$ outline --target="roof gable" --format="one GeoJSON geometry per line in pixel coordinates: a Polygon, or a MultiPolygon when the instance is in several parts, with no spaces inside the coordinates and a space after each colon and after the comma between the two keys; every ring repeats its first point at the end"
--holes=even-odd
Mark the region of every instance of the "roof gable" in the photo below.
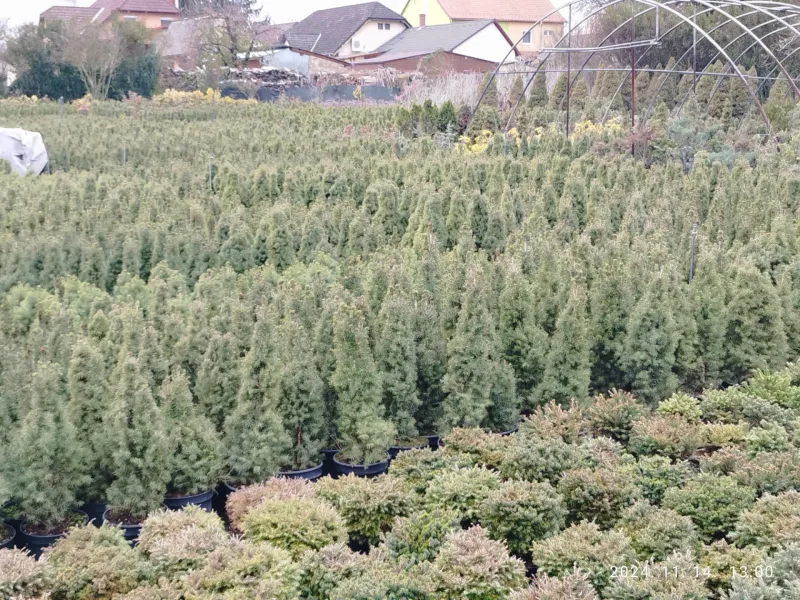
{"type": "Polygon", "coordinates": [[[555,8],[550,0],[437,0],[442,8],[451,19],[458,20],[492,19],[502,21],[533,23],[542,19],[549,23],[565,23],[565,19],[555,8]]]}
{"type": "Polygon", "coordinates": [[[161,14],[180,15],[180,11],[176,8],[174,4],[168,0],[96,0],[91,8],[97,10],[102,9],[102,13],[100,13],[99,21],[104,21],[110,18],[114,13],[119,11],[126,12],[149,13],[161,14]]]}
{"type": "Polygon", "coordinates": [[[293,47],[326,55],[335,54],[368,20],[398,21],[408,25],[403,17],[378,2],[371,2],[363,4],[344,6],[316,11],[303,20],[295,24],[286,35],[286,43],[293,47]]]}

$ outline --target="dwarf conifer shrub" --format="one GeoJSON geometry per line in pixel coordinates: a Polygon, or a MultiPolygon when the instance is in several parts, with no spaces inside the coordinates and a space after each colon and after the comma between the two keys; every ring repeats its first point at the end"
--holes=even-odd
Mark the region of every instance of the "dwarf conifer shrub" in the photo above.
{"type": "Polygon", "coordinates": [[[701,546],[696,529],[690,518],[681,515],[670,509],[658,508],[644,501],[639,501],[626,509],[622,514],[619,524],[620,529],[627,534],[631,541],[631,545],[640,561],[663,561],[675,552],[697,552],[701,546]]]}
{"type": "Polygon", "coordinates": [[[691,474],[690,468],[685,462],[679,461],[673,463],[668,457],[656,456],[640,456],[635,464],[626,465],[625,469],[631,474],[633,484],[640,490],[641,495],[653,504],[660,504],[666,491],[671,488],[681,487],[691,474]]]}
{"type": "Polygon", "coordinates": [[[585,572],[575,568],[573,572],[563,577],[552,577],[545,574],[537,575],[530,587],[513,593],[509,595],[509,600],[597,600],[598,596],[585,572]]]}
{"type": "Polygon", "coordinates": [[[326,545],[346,541],[347,535],[344,521],[334,508],[325,502],[308,498],[277,500],[266,499],[247,513],[241,526],[246,539],[255,542],[268,542],[274,546],[288,550],[295,559],[300,557],[307,550],[318,550],[326,545]]]}
{"type": "Polygon", "coordinates": [[[354,552],[343,543],[327,545],[316,552],[306,552],[298,562],[300,569],[300,586],[305,596],[312,600],[329,600],[337,585],[343,580],[351,577],[360,571],[364,556],[354,552]]]}
{"type": "Polygon", "coordinates": [[[500,474],[507,479],[520,479],[533,482],[542,481],[547,481],[554,484],[559,480],[563,472],[580,465],[581,459],[580,449],[575,445],[566,443],[559,437],[539,438],[520,434],[516,435],[507,448],[499,469],[500,474]]]}
{"type": "Polygon", "coordinates": [[[635,557],[629,538],[618,530],[602,532],[596,523],[584,522],[569,527],[557,535],[534,544],[532,551],[532,560],[539,568],[539,572],[554,577],[566,577],[576,568],[587,574],[592,584],[600,594],[608,584],[612,573],[611,566],[631,564],[635,557]]]}
{"type": "Polygon", "coordinates": [[[579,444],[578,449],[582,456],[582,464],[591,468],[603,467],[612,468],[633,464],[636,460],[632,455],[628,454],[622,444],[608,437],[587,437],[579,444]]]}
{"type": "Polygon", "coordinates": [[[662,561],[651,561],[637,562],[627,566],[627,572],[637,574],[633,576],[619,576],[613,579],[609,586],[603,590],[603,598],[614,600],[630,600],[636,598],[655,598],[693,600],[705,600],[712,595],[705,586],[703,576],[698,576],[699,570],[698,564],[691,552],[682,553],[678,552],[667,557],[662,561]]]}
{"type": "Polygon", "coordinates": [[[628,445],[629,450],[635,455],[660,455],[675,459],[688,457],[699,447],[702,441],[700,428],[681,417],[672,415],[668,416],[661,416],[643,417],[633,423],[628,445]]]}
{"type": "Polygon", "coordinates": [[[755,374],[742,385],[742,390],[748,394],[776,404],[784,408],[796,410],[800,407],[800,386],[793,385],[790,373],[786,372],[771,372],[759,369],[755,374]]]}
{"type": "Polygon", "coordinates": [[[385,535],[384,541],[387,551],[391,557],[414,564],[433,560],[448,534],[460,529],[460,519],[456,513],[447,508],[433,507],[429,509],[415,512],[408,516],[396,519],[392,530],[385,535]]]}
{"type": "Polygon", "coordinates": [[[154,401],[147,379],[141,374],[139,361],[130,355],[122,357],[117,370],[117,385],[104,425],[106,437],[104,445],[110,455],[113,481],[107,492],[109,506],[130,513],[132,517],[142,518],[150,511],[158,508],[162,504],[169,479],[169,442],[163,415],[154,401]]]}
{"type": "Polygon", "coordinates": [[[0,597],[7,599],[31,600],[40,597],[47,588],[47,579],[45,573],[45,564],[36,560],[30,555],[22,550],[0,549],[0,597]]]}
{"type": "Polygon", "coordinates": [[[277,477],[260,484],[248,486],[238,489],[229,495],[226,501],[226,512],[230,521],[231,529],[235,532],[241,533],[244,519],[249,511],[260,505],[264,500],[286,500],[314,498],[314,489],[310,483],[303,479],[277,477]]]}
{"type": "Polygon", "coordinates": [[[601,467],[596,469],[582,468],[567,471],[555,487],[562,496],[569,515],[569,522],[576,523],[585,520],[595,521],[602,527],[609,527],[618,520],[623,509],[633,503],[638,498],[638,491],[627,472],[619,469],[601,467]]]}
{"type": "Polygon", "coordinates": [[[549,483],[534,483],[522,481],[508,481],[492,492],[478,507],[478,520],[492,539],[504,540],[512,553],[526,555],[536,541],[555,535],[565,525],[567,512],[561,497],[549,483]]]}
{"type": "Polygon", "coordinates": [[[698,422],[702,416],[699,400],[691,396],[684,394],[673,394],[673,395],[659,403],[656,409],[657,414],[665,416],[670,415],[674,415],[682,417],[690,422],[698,422]]]}
{"type": "Polygon", "coordinates": [[[32,377],[30,408],[12,441],[7,461],[3,468],[4,476],[29,523],[62,530],[69,526],[65,521],[77,504],[77,492],[87,480],[83,456],[76,440],[76,431],[67,416],[61,370],[57,365],[47,362],[39,362],[32,377]]]}
{"type": "Polygon", "coordinates": [[[750,430],[746,436],[746,444],[748,451],[752,456],[763,452],[787,452],[790,448],[790,438],[788,433],[782,425],[772,422],[762,422],[761,427],[757,427],[750,430]]]}
{"type": "Polygon", "coordinates": [[[419,494],[424,494],[435,475],[449,471],[453,469],[466,468],[474,465],[470,456],[431,450],[426,448],[401,452],[392,462],[389,471],[392,476],[403,480],[413,490],[419,494]]]}
{"type": "Polygon", "coordinates": [[[368,600],[374,598],[428,598],[434,596],[436,592],[435,580],[429,565],[414,565],[410,566],[393,564],[387,560],[381,549],[376,549],[360,560],[355,574],[351,577],[342,579],[330,594],[330,600],[368,600]]]}
{"type": "Polygon", "coordinates": [[[748,430],[746,424],[712,423],[706,423],[702,425],[702,442],[704,446],[716,447],[737,446],[745,442],[748,430]]]}
{"type": "Polygon", "coordinates": [[[456,512],[463,523],[476,523],[478,518],[480,505],[489,496],[491,492],[499,488],[501,484],[500,478],[493,472],[481,467],[472,467],[443,472],[435,476],[431,481],[426,491],[423,501],[426,507],[446,507],[456,512]]]}
{"type": "Polygon", "coordinates": [[[68,600],[98,600],[129,592],[152,576],[151,568],[123,537],[121,530],[111,527],[95,527],[90,525],[73,529],[46,552],[46,572],[50,589],[53,597],[68,600]]]}
{"type": "Polygon", "coordinates": [[[381,476],[374,479],[358,478],[352,474],[338,479],[325,478],[315,483],[314,489],[317,496],[331,503],[344,520],[347,531],[356,543],[373,545],[378,543],[381,534],[391,529],[396,518],[408,516],[415,507],[415,499],[403,482],[390,476],[381,476]]]}
{"type": "Polygon", "coordinates": [[[475,465],[489,467],[496,467],[502,462],[504,453],[513,440],[511,436],[504,437],[496,434],[490,433],[478,428],[455,428],[444,437],[444,451],[448,454],[459,454],[470,457],[475,465]]]}
{"type": "Polygon", "coordinates": [[[751,546],[773,549],[793,543],[800,543],[800,492],[790,490],[777,495],[768,494],[757,500],[753,506],[741,514],[731,537],[738,546],[751,546]]]}
{"type": "Polygon", "coordinates": [[[436,587],[449,597],[471,596],[488,600],[498,600],[506,597],[510,591],[524,587],[525,581],[525,571],[523,563],[519,559],[509,556],[505,543],[490,540],[483,529],[477,525],[467,530],[455,532],[448,535],[433,564],[433,575],[436,581],[436,587]]]}
{"type": "Polygon", "coordinates": [[[519,426],[519,437],[544,438],[560,437],[566,443],[573,443],[577,441],[584,425],[584,414],[575,401],[570,402],[566,409],[554,401],[550,401],[538,408],[521,422],[519,426]]]}
{"type": "Polygon", "coordinates": [[[766,564],[767,551],[753,547],[741,548],[730,544],[725,540],[720,540],[705,546],[699,560],[701,568],[709,573],[705,584],[714,594],[719,594],[730,587],[732,582],[739,577],[734,577],[734,573],[744,575],[745,573],[754,574],[758,566],[766,564]]]}
{"type": "Polygon", "coordinates": [[[168,492],[185,496],[203,492],[215,487],[221,477],[223,470],[223,449],[217,433],[211,421],[198,413],[193,403],[188,379],[182,369],[178,368],[162,384],[159,395],[171,446],[169,454],[170,481],[168,485],[168,492]]]}
{"type": "Polygon", "coordinates": [[[584,411],[585,417],[589,427],[596,436],[607,436],[623,443],[627,442],[634,422],[645,414],[646,410],[643,404],[637,401],[632,394],[614,388],[606,395],[599,395],[595,397],[591,406],[584,411]]]}
{"type": "Polygon", "coordinates": [[[664,496],[663,505],[674,510],[678,513],[691,518],[696,526],[703,541],[710,541],[731,533],[741,513],[752,505],[755,499],[755,489],[738,484],[732,477],[707,474],[701,474],[687,482],[683,488],[668,489],[664,496]]]}

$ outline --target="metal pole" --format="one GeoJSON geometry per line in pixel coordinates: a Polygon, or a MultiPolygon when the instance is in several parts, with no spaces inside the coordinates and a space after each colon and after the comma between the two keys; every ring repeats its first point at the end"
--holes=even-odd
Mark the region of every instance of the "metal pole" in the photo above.
{"type": "Polygon", "coordinates": [[[696,24],[697,12],[697,4],[693,1],[694,10],[693,15],[693,43],[692,47],[693,59],[693,93],[696,94],[697,76],[697,54],[696,50],[697,46],[697,28],[696,24]]]}
{"type": "MultiPolygon", "coordinates": [[[[631,47],[631,126],[632,134],[635,127],[635,112],[636,108],[635,97],[635,90],[636,72],[635,68],[636,56],[635,47],[631,47]]],[[[633,6],[632,31],[632,42],[636,42],[636,23],[635,6],[633,6]]],[[[632,156],[635,156],[635,136],[632,135],[631,142],[631,152],[632,156]]]]}
{"type": "Polygon", "coordinates": [[[213,193],[213,164],[214,156],[212,152],[209,156],[208,168],[209,184],[209,188],[213,193]]]}
{"type": "MultiPolygon", "coordinates": [[[[566,89],[566,94],[565,98],[566,102],[566,115],[565,136],[569,138],[570,122],[570,98],[571,78],[570,74],[571,68],[571,53],[568,49],[567,53],[567,66],[566,89]]],[[[572,5],[570,3],[568,13],[568,26],[569,28],[568,33],[567,48],[571,49],[572,17],[572,5]]]]}
{"type": "Polygon", "coordinates": [[[126,165],[127,157],[126,147],[127,146],[123,145],[122,152],[122,165],[124,166],[126,165]]]}
{"type": "Polygon", "coordinates": [[[691,235],[691,249],[690,260],[689,277],[688,282],[691,283],[693,279],[694,271],[695,253],[696,243],[696,239],[698,228],[698,224],[694,223],[692,228],[691,235]]]}

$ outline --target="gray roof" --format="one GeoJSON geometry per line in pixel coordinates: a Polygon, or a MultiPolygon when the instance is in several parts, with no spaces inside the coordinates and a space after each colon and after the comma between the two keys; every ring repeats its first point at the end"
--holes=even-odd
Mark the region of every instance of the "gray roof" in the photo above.
{"type": "Polygon", "coordinates": [[[456,22],[445,25],[439,25],[408,29],[378,48],[375,52],[381,54],[375,61],[384,61],[428,54],[441,50],[446,51],[452,51],[466,41],[493,23],[489,18],[483,20],[456,22]]]}
{"type": "Polygon", "coordinates": [[[407,22],[402,16],[378,2],[344,6],[314,12],[305,19],[295,24],[286,34],[286,42],[289,46],[325,55],[333,55],[353,36],[364,23],[371,19],[375,20],[407,22]]]}

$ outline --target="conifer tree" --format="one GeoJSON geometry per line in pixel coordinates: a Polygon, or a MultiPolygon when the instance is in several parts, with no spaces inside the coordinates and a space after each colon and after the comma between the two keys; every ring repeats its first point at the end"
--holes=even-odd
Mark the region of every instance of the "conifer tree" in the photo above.
{"type": "Polygon", "coordinates": [[[442,390],[447,394],[443,403],[443,411],[440,428],[443,433],[454,427],[479,427],[485,421],[491,401],[494,364],[498,348],[495,324],[488,306],[486,278],[481,263],[474,263],[468,268],[460,311],[454,333],[448,344],[447,370],[443,380],[442,390]]]}
{"type": "Polygon", "coordinates": [[[482,93],[486,89],[483,99],[481,104],[495,109],[498,107],[499,101],[497,85],[497,78],[492,77],[493,73],[488,71],[481,81],[478,90],[478,94],[482,93]]]}
{"type": "Polygon", "coordinates": [[[548,103],[549,99],[545,74],[541,73],[535,75],[530,85],[530,92],[528,98],[528,108],[533,109],[546,107],[548,103]]]}
{"type": "Polygon", "coordinates": [[[509,104],[513,107],[519,100],[520,106],[525,106],[526,100],[523,96],[524,92],[524,85],[522,77],[519,73],[514,79],[510,91],[509,104]]]}
{"type": "Polygon", "coordinates": [[[461,228],[468,224],[472,210],[470,199],[462,190],[455,190],[451,195],[448,213],[446,218],[447,238],[447,247],[451,248],[455,247],[459,239],[461,228]]]}
{"type": "MultiPolygon", "coordinates": [[[[746,84],[740,78],[736,77],[730,81],[731,112],[733,117],[738,119],[744,116],[748,112],[752,105],[752,100],[748,88],[753,89],[755,79],[748,79],[746,84]]],[[[755,78],[757,74],[755,66],[751,66],[747,71],[740,66],[740,70],[749,78],[755,78]]]]}
{"type": "Polygon", "coordinates": [[[170,446],[168,454],[168,467],[170,478],[168,485],[168,492],[181,496],[194,495],[213,488],[219,481],[223,471],[223,451],[220,439],[211,421],[199,414],[194,404],[186,374],[179,366],[162,383],[159,394],[170,446]]]}
{"type": "Polygon", "coordinates": [[[713,84],[709,97],[708,108],[708,114],[712,117],[719,119],[724,119],[729,109],[729,105],[731,98],[731,78],[726,77],[722,77],[713,84]]]}
{"type": "Polygon", "coordinates": [[[382,461],[396,434],[394,426],[384,419],[380,373],[376,366],[369,343],[369,335],[363,310],[358,305],[341,302],[335,311],[333,325],[333,353],[335,365],[329,381],[337,394],[338,416],[338,434],[341,442],[343,457],[353,464],[364,465],[382,461]]]}
{"type": "Polygon", "coordinates": [[[629,318],[623,350],[622,365],[630,379],[630,387],[634,394],[646,401],[654,403],[669,396],[675,389],[677,381],[672,371],[675,363],[675,354],[677,343],[677,331],[675,321],[670,310],[664,282],[659,278],[650,285],[642,298],[638,301],[629,318]]]}
{"type": "Polygon", "coordinates": [[[661,88],[658,94],[658,100],[664,103],[668,109],[674,108],[678,99],[679,75],[670,74],[669,72],[675,69],[676,63],[675,57],[670,56],[665,69],[666,72],[659,81],[661,88]]]}
{"type": "Polygon", "coordinates": [[[273,401],[283,419],[284,428],[291,442],[290,459],[286,466],[294,470],[298,470],[316,466],[320,459],[320,454],[326,441],[325,432],[326,413],[323,382],[315,364],[309,337],[296,315],[290,312],[284,318],[277,328],[278,341],[276,347],[277,367],[276,378],[272,388],[273,401]]]}
{"type": "Polygon", "coordinates": [[[156,404],[145,376],[140,372],[139,361],[130,354],[124,354],[115,372],[116,384],[113,398],[106,414],[104,427],[105,437],[103,446],[109,454],[113,481],[107,491],[107,499],[110,507],[120,511],[128,512],[135,517],[143,518],[147,513],[160,507],[166,492],[169,479],[169,454],[170,446],[162,412],[156,404]]]}
{"type": "Polygon", "coordinates": [[[295,262],[295,243],[290,220],[290,208],[284,205],[277,205],[270,213],[268,218],[266,242],[268,259],[280,272],[295,262]]]}
{"type": "Polygon", "coordinates": [[[491,400],[483,426],[495,432],[504,432],[513,429],[519,421],[521,404],[517,391],[517,383],[513,368],[506,360],[498,359],[493,362],[491,397],[491,400]]]}
{"type": "Polygon", "coordinates": [[[695,94],[697,102],[704,110],[708,105],[711,93],[716,83],[718,77],[713,74],[721,73],[723,69],[722,63],[718,61],[707,66],[704,72],[708,74],[700,76],[697,82],[695,94]]]}
{"type": "Polygon", "coordinates": [[[409,298],[400,290],[394,288],[385,296],[378,318],[379,336],[376,349],[377,362],[382,375],[383,387],[383,398],[387,417],[396,427],[398,440],[410,440],[418,435],[415,418],[420,402],[417,390],[417,360],[415,343],[414,314],[409,298]]]}
{"type": "Polygon", "coordinates": [[[48,527],[65,529],[64,521],[76,506],[78,490],[87,483],[86,466],[76,438],[76,431],[67,417],[65,409],[65,396],[61,370],[57,364],[39,361],[33,373],[30,388],[30,408],[13,438],[8,457],[2,468],[4,478],[12,491],[29,523],[48,527]]]}
{"type": "Polygon", "coordinates": [[[109,402],[109,392],[105,361],[102,354],[89,339],[83,338],[75,344],[67,373],[68,409],[69,418],[76,431],[76,441],[81,447],[81,452],[91,479],[87,489],[82,491],[82,499],[88,502],[98,502],[103,499],[110,477],[108,470],[108,457],[104,456],[102,444],[104,416],[109,402]]]}
{"type": "Polygon", "coordinates": [[[562,102],[566,94],[568,83],[566,73],[562,72],[558,76],[552,89],[550,92],[549,97],[548,107],[552,109],[562,108],[562,109],[566,108],[562,102]]]}
{"type": "Polygon", "coordinates": [[[570,91],[570,102],[573,107],[577,109],[582,109],[589,97],[589,88],[585,78],[579,75],[576,80],[570,91]]]}
{"type": "Polygon", "coordinates": [[[787,350],[786,337],[782,320],[780,300],[768,276],[761,273],[753,266],[745,264],[737,267],[731,296],[727,306],[728,325],[725,336],[725,346],[727,350],[727,358],[724,372],[725,380],[731,383],[739,382],[756,369],[774,369],[786,362],[787,350]]]}
{"type": "Polygon", "coordinates": [[[586,310],[586,301],[582,291],[574,291],[558,317],[551,340],[542,381],[536,392],[537,399],[543,403],[554,400],[564,406],[568,405],[573,398],[580,401],[588,396],[590,377],[590,363],[589,348],[590,342],[587,335],[586,310]]]}
{"type": "Polygon", "coordinates": [[[773,84],[770,90],[767,102],[764,105],[764,109],[770,121],[771,126],[774,131],[784,131],[788,129],[789,125],[789,117],[795,103],[792,97],[789,93],[789,84],[784,77],[779,77],[773,84]]]}
{"type": "Polygon", "coordinates": [[[197,375],[195,390],[199,405],[206,418],[210,419],[218,431],[222,431],[226,417],[233,412],[241,381],[239,349],[233,334],[229,333],[221,335],[215,331],[210,341],[197,375]]]}

